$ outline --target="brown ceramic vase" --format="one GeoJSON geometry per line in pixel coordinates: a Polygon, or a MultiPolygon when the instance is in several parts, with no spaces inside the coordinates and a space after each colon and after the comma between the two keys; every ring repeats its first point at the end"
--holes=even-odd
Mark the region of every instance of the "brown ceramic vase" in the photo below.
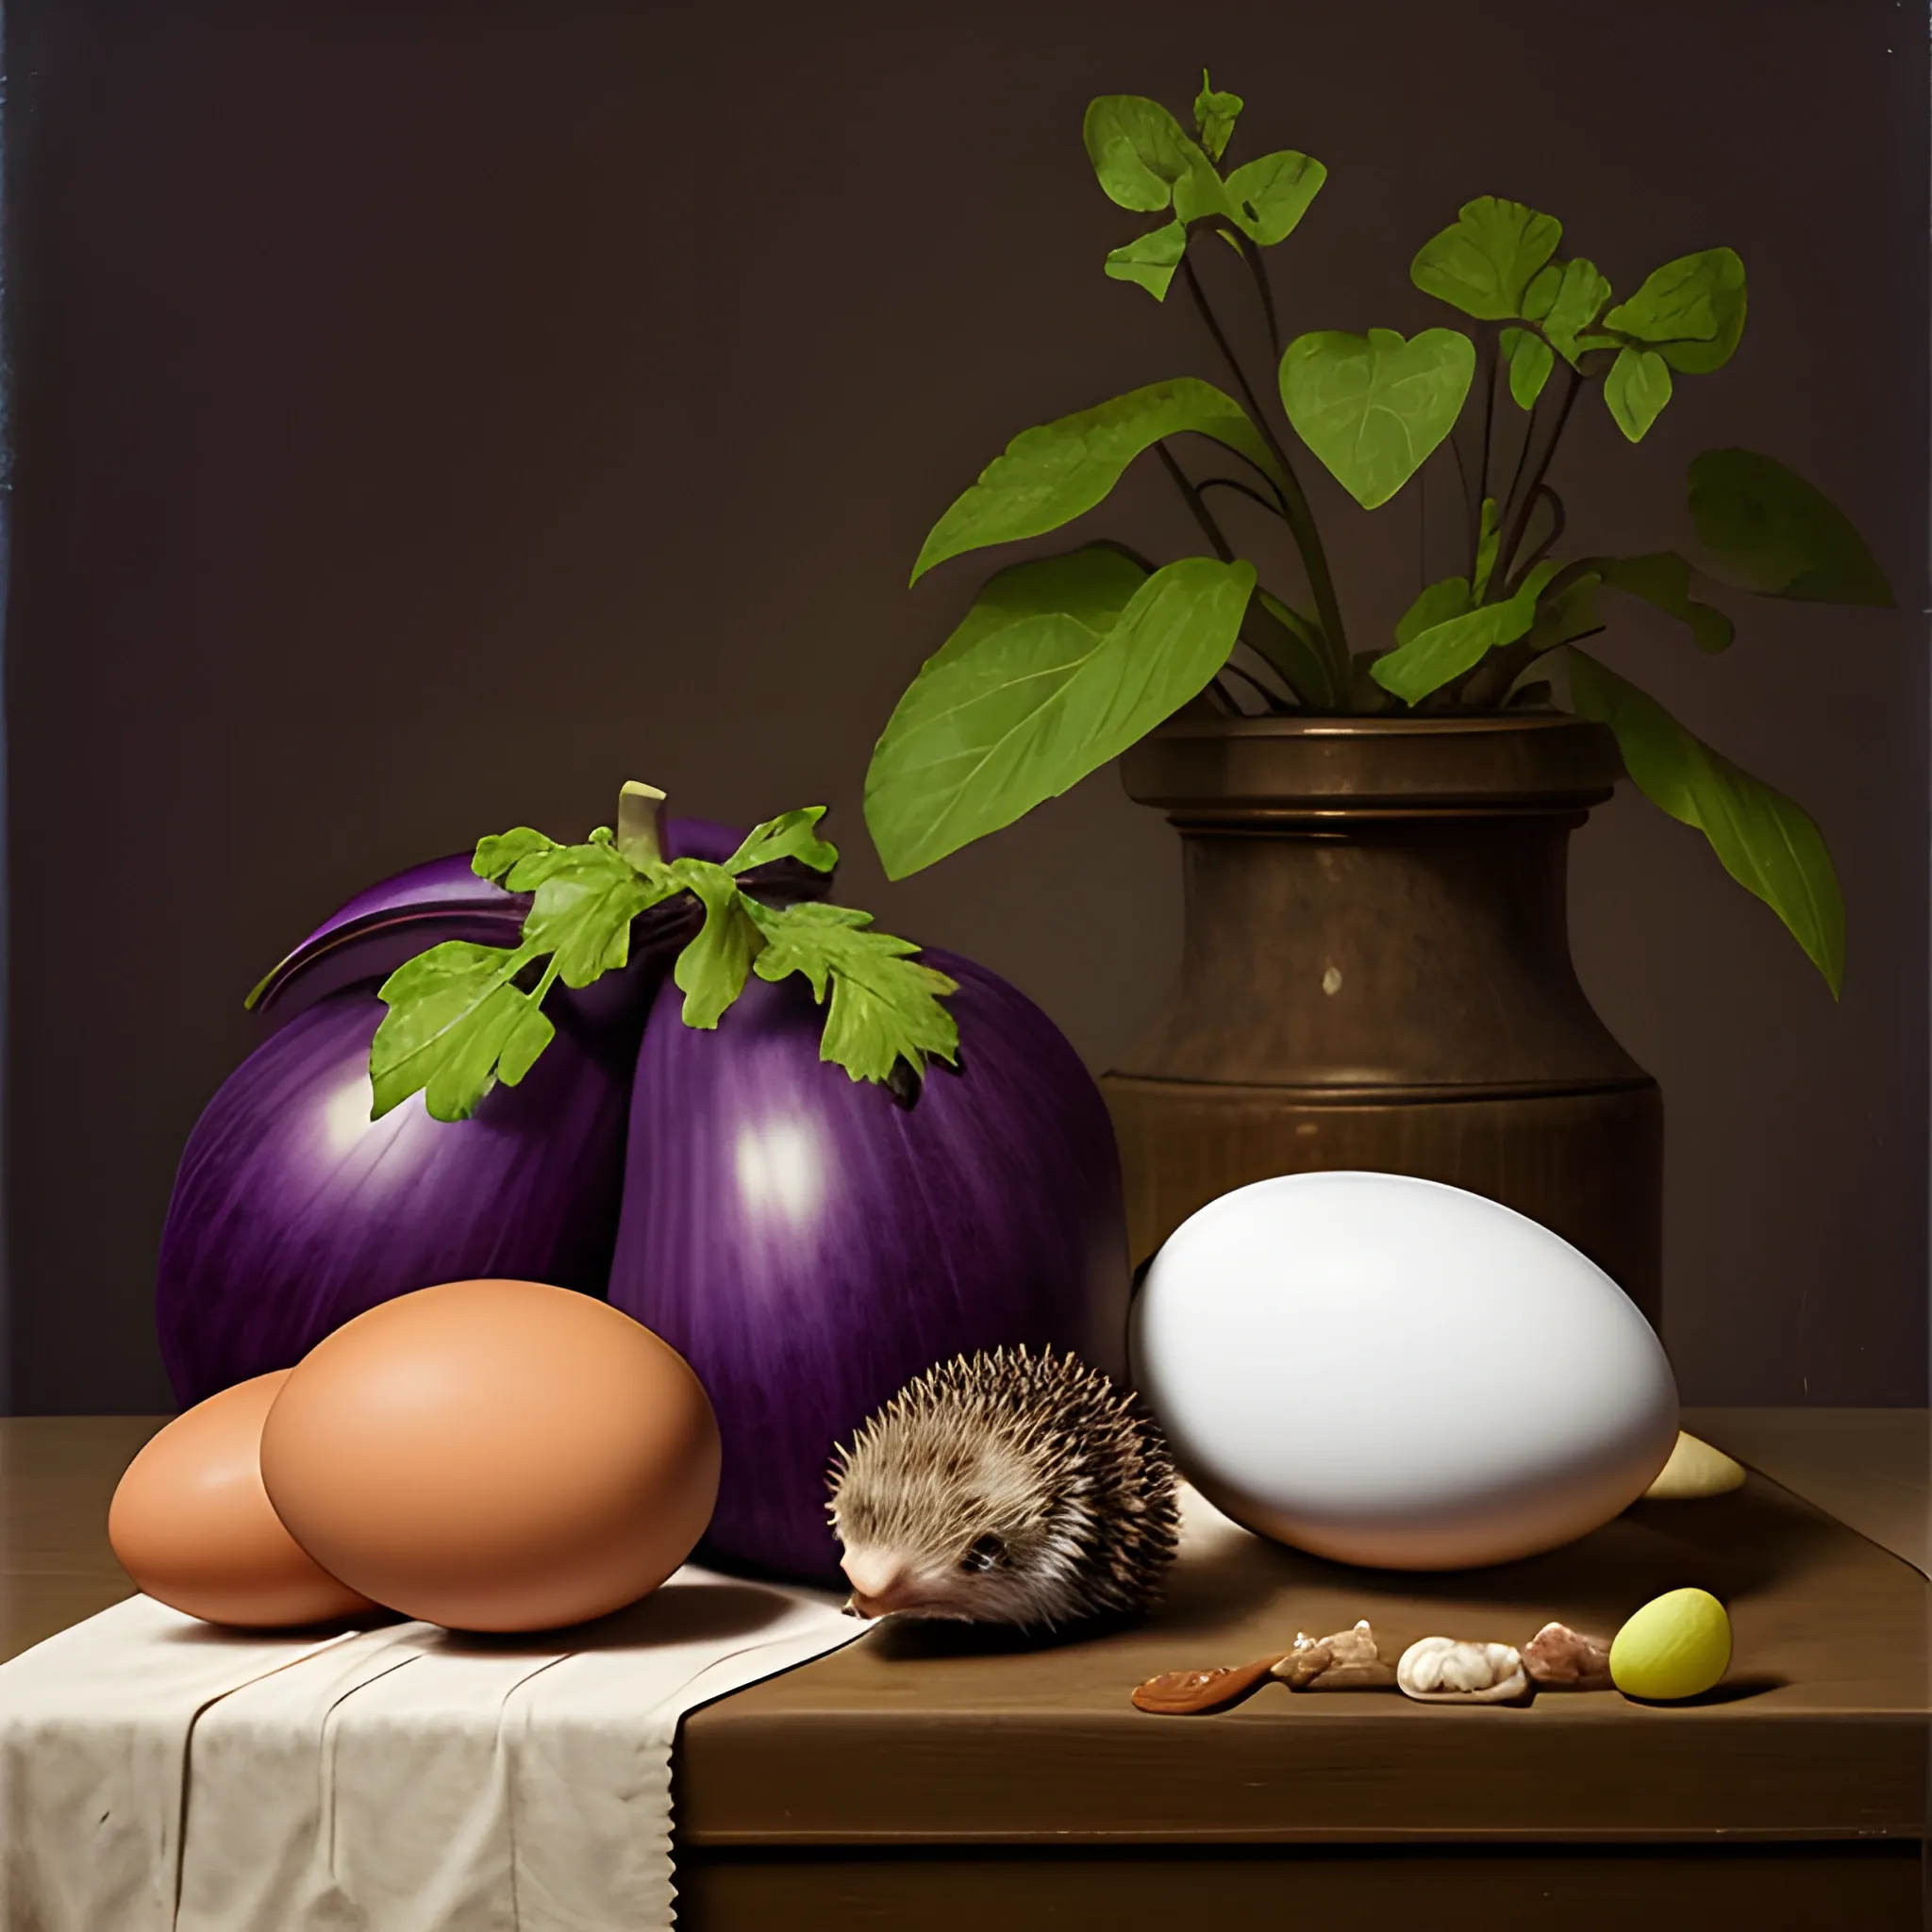
{"type": "Polygon", "coordinates": [[[1482,1193],[1542,1222],[1593,1258],[1656,1323],[1660,1300],[1662,1108],[1658,1087],[1619,1045],[1584,997],[1568,949],[1566,893],[1568,835],[1610,795],[1623,766],[1608,730],[1564,715],[1536,713],[1457,718],[1178,719],[1152,733],[1121,761],[1129,796],[1165,812],[1183,841],[1186,938],[1179,987],[1147,1033],[1102,1080],[1120,1138],[1134,1257],[1144,1259],[1180,1221],[1221,1192],[1267,1176],[1308,1170],[1364,1169],[1421,1175],[1482,1193]]]}

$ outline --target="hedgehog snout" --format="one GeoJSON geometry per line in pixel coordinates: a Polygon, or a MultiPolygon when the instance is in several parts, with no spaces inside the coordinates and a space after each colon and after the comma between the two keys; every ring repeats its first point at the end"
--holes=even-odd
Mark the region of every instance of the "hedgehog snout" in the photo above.
{"type": "Polygon", "coordinates": [[[908,1564],[891,1551],[860,1548],[844,1552],[841,1565],[852,1588],[851,1607],[863,1617],[875,1618],[909,1607],[916,1595],[908,1564]]]}
{"type": "Polygon", "coordinates": [[[844,1552],[841,1564],[853,1590],[849,1608],[862,1617],[874,1618],[893,1612],[972,1620],[975,1602],[984,1605],[989,1591],[994,1591],[1007,1574],[1006,1541],[997,1532],[983,1531],[960,1551],[950,1538],[944,1548],[896,1549],[888,1544],[859,1544],[844,1552]]]}

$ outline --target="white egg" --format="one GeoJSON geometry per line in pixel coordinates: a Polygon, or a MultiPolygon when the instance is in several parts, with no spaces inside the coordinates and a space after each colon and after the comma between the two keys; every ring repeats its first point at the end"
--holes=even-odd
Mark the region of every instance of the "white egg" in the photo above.
{"type": "Polygon", "coordinates": [[[1557,1546],[1597,1528],[1640,1496],[1670,1457],[1678,1428],[1677,1391],[1664,1350],[1643,1316],[1602,1270],[1547,1228],[1464,1190],[1406,1176],[1338,1171],[1281,1176],[1241,1188],[1208,1205],[1174,1232],[1151,1263],[1133,1305],[1132,1341],[1136,1380],[1166,1430],[1181,1470],[1228,1516],[1268,1537],[1337,1560],[1385,1568],[1444,1569],[1500,1563],[1557,1546]]]}

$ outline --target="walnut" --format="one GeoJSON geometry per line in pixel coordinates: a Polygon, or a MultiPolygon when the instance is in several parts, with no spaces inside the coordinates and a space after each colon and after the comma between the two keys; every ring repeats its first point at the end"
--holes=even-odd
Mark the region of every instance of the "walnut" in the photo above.
{"type": "Polygon", "coordinates": [[[1412,1643],[1403,1654],[1397,1665],[1397,1683],[1405,1694],[1419,1701],[1502,1703],[1520,1698],[1528,1693],[1529,1684],[1519,1651],[1506,1644],[1428,1637],[1412,1643]]]}
{"type": "Polygon", "coordinates": [[[1296,1690],[1328,1690],[1384,1688],[1395,1683],[1393,1669],[1382,1660],[1370,1623],[1363,1619],[1351,1629],[1318,1639],[1298,1632],[1293,1649],[1274,1665],[1272,1674],[1296,1690]]]}

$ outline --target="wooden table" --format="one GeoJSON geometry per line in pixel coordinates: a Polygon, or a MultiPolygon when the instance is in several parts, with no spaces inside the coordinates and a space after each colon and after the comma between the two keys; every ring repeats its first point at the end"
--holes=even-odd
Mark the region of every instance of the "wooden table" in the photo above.
{"type": "MultiPolygon", "coordinates": [[[[1733,1497],[1694,1505],[1642,1505],[1570,1550],[1493,1571],[1431,1578],[1354,1571],[1233,1535],[1187,1569],[1154,1623],[1100,1639],[1038,1650],[947,1626],[885,1627],[853,1648],[713,1706],[688,1721],[678,1757],[680,1924],[696,1932],[871,1925],[1174,1927],[1289,1924],[1325,1907],[1349,1926],[1744,1927],[1879,1932],[1924,1924],[1929,1617],[1928,1437],[1924,1411],[1704,1410],[1686,1423],[1765,1471],[1733,1497]],[[1605,1629],[1651,1594],[1685,1582],[1707,1585],[1731,1603],[1739,1645],[1731,1678],[1694,1707],[1649,1708],[1610,1694],[1540,1697],[1529,1708],[1441,1711],[1391,1696],[1294,1696],[1274,1686],[1237,1710],[1203,1720],[1150,1719],[1127,1706],[1130,1685],[1160,1669],[1239,1660],[1366,1614],[1396,1644],[1431,1632],[1523,1641],[1548,1616],[1605,1629]]],[[[113,1481],[155,1418],[0,1421],[0,1657],[128,1593],[100,1530],[113,1481]]]]}

